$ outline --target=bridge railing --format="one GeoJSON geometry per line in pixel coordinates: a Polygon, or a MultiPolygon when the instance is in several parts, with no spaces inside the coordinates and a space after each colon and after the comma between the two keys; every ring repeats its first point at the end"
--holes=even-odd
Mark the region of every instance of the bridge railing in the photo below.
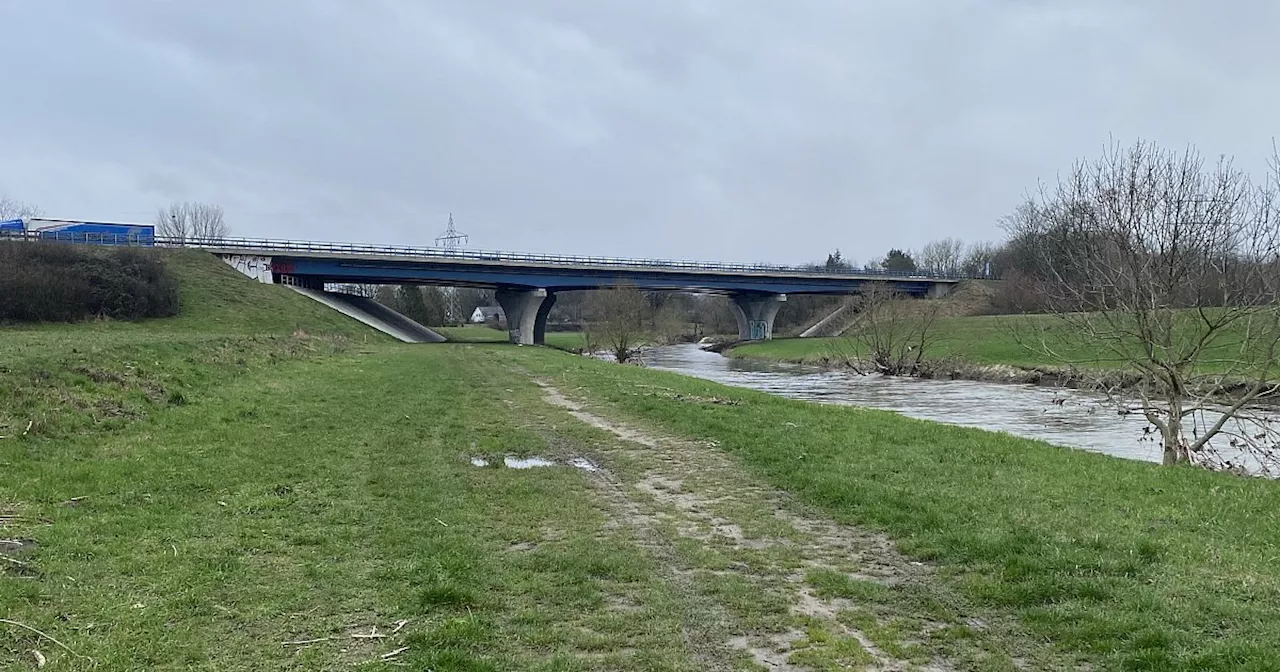
{"type": "Polygon", "coordinates": [[[752,264],[663,259],[519,253],[484,250],[463,250],[429,247],[372,245],[368,244],[233,237],[210,239],[183,237],[120,235],[101,233],[18,231],[0,230],[0,238],[50,241],[112,246],[143,247],[175,247],[220,250],[233,250],[266,256],[314,253],[363,254],[421,259],[457,260],[575,266],[593,266],[617,268],[729,272],[803,273],[851,277],[873,277],[949,280],[966,279],[969,275],[925,273],[910,271],[831,269],[821,265],[803,266],[758,263],[752,264]]]}

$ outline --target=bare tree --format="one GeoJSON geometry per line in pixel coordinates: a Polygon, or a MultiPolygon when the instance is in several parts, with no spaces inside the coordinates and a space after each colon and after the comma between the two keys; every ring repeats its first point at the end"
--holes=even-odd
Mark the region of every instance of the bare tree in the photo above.
{"type": "Polygon", "coordinates": [[[854,300],[853,308],[859,316],[847,336],[833,344],[837,355],[862,374],[868,369],[885,375],[906,376],[918,376],[926,373],[926,355],[940,340],[940,332],[935,328],[941,306],[940,302],[912,299],[898,292],[889,283],[875,282],[866,285],[854,300]]]}
{"type": "Polygon", "coordinates": [[[0,197],[0,220],[8,220],[22,218],[28,218],[39,217],[42,213],[41,209],[37,206],[5,197],[0,197]]]}
{"type": "Polygon", "coordinates": [[[605,343],[598,324],[587,320],[581,320],[581,327],[583,342],[580,353],[586,355],[593,355],[605,349],[605,343]]]}
{"type": "Polygon", "coordinates": [[[663,343],[669,344],[681,342],[689,332],[690,322],[688,318],[688,313],[682,300],[666,301],[661,307],[653,311],[651,319],[653,335],[663,343]]]}
{"type": "Polygon", "coordinates": [[[964,253],[964,244],[960,239],[948,237],[930,242],[924,246],[916,257],[916,262],[919,270],[944,275],[955,275],[960,273],[962,260],[964,253]]]}
{"type": "Polygon", "coordinates": [[[625,363],[635,354],[642,330],[645,313],[648,303],[646,296],[631,283],[619,282],[613,286],[596,291],[592,297],[592,311],[597,318],[597,326],[593,331],[597,337],[601,338],[619,363],[625,363]]]}
{"type": "Polygon", "coordinates": [[[188,241],[201,242],[215,242],[225,239],[229,234],[229,229],[224,220],[224,212],[220,206],[198,202],[176,202],[158,211],[156,221],[157,233],[161,236],[171,238],[180,244],[188,241]]]}
{"type": "Polygon", "coordinates": [[[1110,146],[1098,160],[1079,162],[1054,190],[1043,189],[1005,223],[1014,241],[1020,241],[1029,283],[1059,324],[1042,328],[1030,343],[1040,351],[1072,365],[1108,364],[1130,377],[1129,383],[1110,391],[1123,412],[1141,412],[1161,438],[1164,464],[1191,462],[1217,468],[1238,468],[1242,450],[1266,469],[1277,464],[1276,437],[1269,424],[1248,410],[1257,400],[1277,395],[1280,347],[1280,218],[1275,199],[1280,180],[1280,162],[1273,162],[1269,183],[1257,185],[1225,159],[1208,165],[1193,148],[1179,154],[1141,142],[1129,148],[1110,146]]]}
{"type": "Polygon", "coordinates": [[[970,245],[965,253],[960,265],[960,272],[970,277],[991,277],[996,269],[992,268],[1000,251],[998,246],[989,242],[978,242],[970,245]]]}

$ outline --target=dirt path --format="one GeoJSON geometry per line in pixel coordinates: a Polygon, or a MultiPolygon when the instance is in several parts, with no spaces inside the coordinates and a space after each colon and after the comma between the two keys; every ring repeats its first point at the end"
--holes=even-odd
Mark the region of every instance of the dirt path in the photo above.
{"type": "Polygon", "coordinates": [[[757,481],[726,454],[709,445],[647,431],[590,410],[545,382],[539,382],[548,403],[564,409],[581,422],[609,432],[622,441],[600,442],[595,460],[606,467],[596,473],[598,483],[620,518],[646,539],[670,576],[699,603],[710,622],[694,624],[686,639],[710,669],[821,670],[831,669],[914,670],[1014,669],[1025,666],[1020,655],[1010,655],[1007,629],[956,610],[954,596],[938,591],[931,568],[903,557],[886,537],[822,518],[757,481]]]}

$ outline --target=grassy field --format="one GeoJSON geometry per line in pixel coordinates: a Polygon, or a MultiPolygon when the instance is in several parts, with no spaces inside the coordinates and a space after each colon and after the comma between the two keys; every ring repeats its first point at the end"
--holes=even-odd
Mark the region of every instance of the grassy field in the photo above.
{"type": "Polygon", "coordinates": [[[179,259],[185,283],[183,317],[141,324],[97,323],[0,330],[0,544],[0,669],[37,669],[37,650],[52,670],[265,669],[581,670],[956,669],[1280,670],[1280,522],[1277,484],[1134,462],[868,410],[815,405],[541,348],[477,342],[414,346],[391,342],[282,288],[240,282],[205,256],[179,259]],[[538,456],[556,466],[508,469],[503,458],[538,456]]]}

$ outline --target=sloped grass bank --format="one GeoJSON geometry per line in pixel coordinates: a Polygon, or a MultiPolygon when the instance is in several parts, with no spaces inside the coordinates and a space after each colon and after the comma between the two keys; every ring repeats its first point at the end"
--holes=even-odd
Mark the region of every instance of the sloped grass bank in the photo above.
{"type": "Polygon", "coordinates": [[[280,361],[315,357],[386,341],[382,336],[359,323],[281,287],[255,283],[211,255],[190,250],[157,250],[180,287],[181,312],[174,317],[136,321],[96,320],[70,324],[42,324],[0,327],[0,436],[13,441],[42,436],[61,437],[80,432],[118,428],[159,408],[183,404],[214,384],[280,361]]]}

